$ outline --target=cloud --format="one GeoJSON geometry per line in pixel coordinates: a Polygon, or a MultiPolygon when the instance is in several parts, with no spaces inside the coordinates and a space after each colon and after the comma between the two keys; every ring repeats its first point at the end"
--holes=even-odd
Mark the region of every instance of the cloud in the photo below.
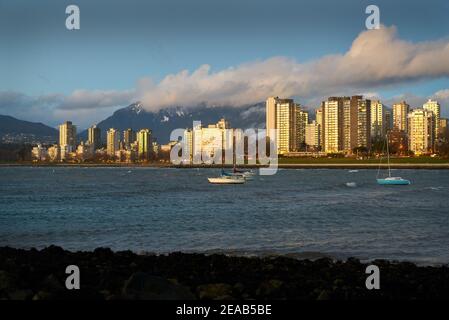
{"type": "Polygon", "coordinates": [[[186,70],[167,76],[157,84],[152,83],[140,94],[139,99],[149,111],[176,105],[195,105],[199,104],[240,106],[265,100],[267,96],[274,95],[286,97],[296,96],[305,99],[323,97],[342,91],[349,92],[353,90],[362,91],[388,87],[420,80],[440,78],[449,76],[449,42],[444,40],[418,43],[413,43],[398,39],[396,27],[382,27],[381,29],[364,31],[356,38],[347,52],[343,54],[329,55],[307,63],[299,63],[295,60],[285,57],[275,57],[265,60],[248,63],[212,73],[210,65],[203,65],[191,73],[186,70]]]}
{"type": "Polygon", "coordinates": [[[110,115],[112,111],[123,106],[120,102],[124,102],[124,100],[113,101],[114,95],[88,94],[82,94],[78,93],[66,96],[59,94],[51,94],[36,96],[31,96],[16,92],[10,91],[0,91],[0,114],[4,114],[11,115],[20,119],[35,122],[39,121],[52,126],[55,126],[63,121],[70,119],[76,124],[83,128],[89,126],[94,122],[99,121],[110,115]],[[112,104],[106,103],[108,100],[112,104]]]}
{"type": "MultiPolygon", "coordinates": [[[[168,75],[157,83],[148,77],[139,79],[134,87],[127,90],[76,90],[67,95],[57,93],[33,97],[14,92],[0,92],[0,112],[20,116],[26,119],[45,119],[51,123],[56,123],[69,118],[76,119],[83,125],[99,120],[114,110],[140,100],[147,111],[156,111],[165,107],[182,106],[189,107],[201,105],[216,106],[240,106],[265,101],[268,96],[294,97],[312,107],[318,106],[321,100],[330,95],[347,95],[357,93],[366,93],[371,96],[377,96],[377,91],[424,80],[443,78],[449,76],[449,40],[443,40],[412,43],[398,38],[396,27],[383,27],[378,30],[368,30],[359,34],[345,53],[324,56],[318,59],[303,63],[291,58],[279,56],[250,62],[213,72],[211,66],[204,64],[192,72],[185,70],[168,75]]],[[[449,89],[436,92],[433,96],[447,105],[449,93],[449,89]]],[[[423,98],[407,94],[408,98],[420,103],[423,98]]]]}
{"type": "Polygon", "coordinates": [[[434,94],[434,98],[438,100],[449,100],[449,89],[444,89],[439,91],[434,94]]]}
{"type": "Polygon", "coordinates": [[[91,91],[85,90],[76,90],[63,99],[61,103],[57,108],[62,110],[89,109],[108,108],[112,107],[121,106],[133,102],[135,94],[135,90],[120,91],[108,90],[110,91],[100,90],[95,90],[91,91]]]}
{"type": "Polygon", "coordinates": [[[438,101],[441,107],[441,116],[448,118],[449,116],[449,89],[443,89],[445,90],[440,90],[432,94],[425,96],[418,95],[411,93],[406,93],[382,99],[381,95],[376,98],[380,99],[386,105],[390,107],[395,103],[402,101],[406,101],[410,106],[412,108],[421,108],[426,101],[430,99],[438,101]]]}

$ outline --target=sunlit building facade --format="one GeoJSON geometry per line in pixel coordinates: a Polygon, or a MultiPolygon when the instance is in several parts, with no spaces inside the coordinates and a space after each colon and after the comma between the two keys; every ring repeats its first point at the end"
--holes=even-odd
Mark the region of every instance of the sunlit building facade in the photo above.
{"type": "Polygon", "coordinates": [[[123,131],[123,143],[125,148],[128,149],[130,148],[131,144],[135,142],[136,140],[136,133],[133,129],[129,128],[123,131]]]}
{"type": "Polygon", "coordinates": [[[434,116],[434,120],[435,124],[434,129],[434,135],[435,139],[438,137],[440,129],[440,128],[441,108],[439,103],[437,101],[429,99],[426,103],[423,104],[423,109],[433,112],[434,116]]]}
{"type": "Polygon", "coordinates": [[[141,129],[141,130],[137,132],[136,141],[137,141],[138,155],[138,159],[141,160],[149,160],[152,151],[151,130],[149,129],[141,129]]]}
{"type": "Polygon", "coordinates": [[[327,153],[337,153],[343,150],[343,109],[343,99],[336,97],[330,97],[328,100],[323,102],[322,107],[322,119],[323,141],[322,143],[323,147],[323,151],[327,153]]]}
{"type": "Polygon", "coordinates": [[[378,100],[375,100],[371,101],[371,138],[376,140],[381,138],[384,137],[386,132],[385,109],[382,103],[378,100]]]}
{"type": "Polygon", "coordinates": [[[93,127],[88,128],[88,144],[93,145],[94,149],[95,150],[100,148],[101,146],[101,129],[95,125],[91,126],[93,127]]]}
{"type": "Polygon", "coordinates": [[[308,148],[311,148],[317,151],[319,150],[321,137],[320,126],[317,122],[316,120],[306,125],[305,136],[305,142],[308,148]]]}
{"type": "Polygon", "coordinates": [[[59,126],[59,145],[62,147],[66,148],[67,152],[71,152],[75,150],[76,146],[76,126],[71,123],[73,122],[69,121],[65,122],[59,126]]]}
{"type": "Polygon", "coordinates": [[[433,152],[434,140],[434,112],[424,109],[415,109],[409,114],[408,118],[409,140],[409,150],[414,152],[416,156],[417,155],[426,154],[433,152]]]}
{"type": "Polygon", "coordinates": [[[403,132],[408,133],[408,115],[410,111],[410,106],[404,101],[402,101],[402,102],[394,104],[393,107],[393,128],[403,132]]]}
{"type": "Polygon", "coordinates": [[[119,149],[119,142],[120,144],[119,134],[118,130],[114,129],[115,128],[110,128],[107,132],[107,152],[108,156],[113,157],[115,157],[116,153],[119,149]]]}

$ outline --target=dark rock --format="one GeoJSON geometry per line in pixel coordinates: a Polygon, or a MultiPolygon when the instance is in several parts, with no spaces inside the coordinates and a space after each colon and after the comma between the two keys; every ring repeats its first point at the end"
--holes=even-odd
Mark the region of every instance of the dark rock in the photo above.
{"type": "Polygon", "coordinates": [[[34,295],[32,299],[33,300],[53,300],[57,298],[54,294],[47,291],[40,291],[34,295]]]}
{"type": "Polygon", "coordinates": [[[17,284],[17,280],[16,279],[12,274],[7,272],[3,270],[0,270],[0,291],[3,290],[9,290],[15,288],[17,284]]]}
{"type": "Polygon", "coordinates": [[[272,280],[265,281],[260,285],[256,292],[257,296],[261,298],[266,298],[270,299],[275,298],[279,298],[283,296],[282,290],[283,282],[279,280],[275,279],[270,279],[272,280]]]}
{"type": "Polygon", "coordinates": [[[180,285],[176,285],[163,278],[150,275],[142,272],[138,272],[131,275],[131,276],[125,283],[122,293],[124,298],[132,299],[153,300],[191,300],[195,298],[188,288],[180,285]]]}
{"type": "Polygon", "coordinates": [[[12,300],[28,300],[32,298],[33,297],[33,293],[31,290],[27,289],[20,289],[9,293],[9,298],[12,300]]]}
{"type": "Polygon", "coordinates": [[[232,288],[233,287],[228,284],[222,283],[215,283],[211,284],[207,284],[199,286],[197,290],[199,298],[201,299],[214,300],[223,300],[232,299],[232,288]]]}
{"type": "Polygon", "coordinates": [[[46,277],[42,283],[42,287],[49,290],[54,292],[58,291],[62,291],[66,290],[66,289],[54,274],[51,274],[47,277],[46,277]]]}
{"type": "Polygon", "coordinates": [[[193,291],[199,299],[401,299],[440,299],[447,296],[449,289],[449,268],[445,266],[431,266],[421,267],[411,263],[380,260],[371,263],[376,264],[381,270],[381,290],[367,290],[365,286],[367,264],[355,259],[344,261],[334,261],[328,258],[324,258],[312,261],[280,257],[252,258],[220,255],[188,254],[179,252],[166,255],[138,255],[130,251],[114,252],[106,248],[101,248],[91,252],[70,252],[54,246],[39,251],[34,249],[26,250],[0,247],[0,299],[101,299],[111,300],[120,299],[194,299],[193,291]],[[66,290],[65,285],[65,267],[70,264],[79,265],[81,272],[81,290],[66,290]]]}
{"type": "Polygon", "coordinates": [[[331,299],[331,295],[330,291],[326,290],[322,290],[318,297],[317,296],[317,300],[327,300],[331,299]]]}

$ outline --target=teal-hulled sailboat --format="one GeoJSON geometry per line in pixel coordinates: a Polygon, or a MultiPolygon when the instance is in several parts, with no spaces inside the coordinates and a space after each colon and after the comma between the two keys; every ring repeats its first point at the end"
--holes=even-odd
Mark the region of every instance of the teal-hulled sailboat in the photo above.
{"type": "MultiPolygon", "coordinates": [[[[386,136],[386,148],[387,152],[388,172],[388,177],[384,178],[379,178],[379,175],[381,166],[379,164],[379,169],[377,175],[377,183],[380,185],[409,185],[412,183],[408,180],[400,177],[392,177],[391,175],[391,171],[389,153],[389,144],[388,133],[386,136]]],[[[382,162],[382,157],[381,160],[382,162]]]]}

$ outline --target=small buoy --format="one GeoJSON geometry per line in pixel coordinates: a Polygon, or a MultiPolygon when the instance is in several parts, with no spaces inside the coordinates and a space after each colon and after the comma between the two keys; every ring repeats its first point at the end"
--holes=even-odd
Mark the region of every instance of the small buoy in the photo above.
{"type": "Polygon", "coordinates": [[[346,185],[348,187],[357,187],[357,184],[354,182],[347,182],[346,185]]]}

